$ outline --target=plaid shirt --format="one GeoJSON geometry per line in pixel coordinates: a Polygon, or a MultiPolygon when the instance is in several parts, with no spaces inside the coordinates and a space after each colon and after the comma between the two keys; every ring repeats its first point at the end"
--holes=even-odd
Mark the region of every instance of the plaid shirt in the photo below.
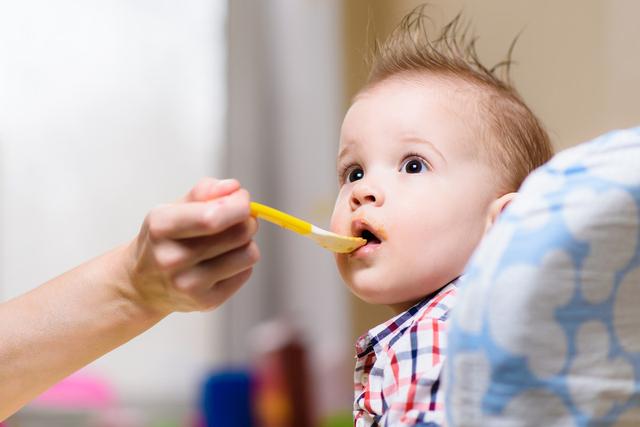
{"type": "Polygon", "coordinates": [[[443,288],[429,295],[408,310],[371,330],[356,342],[354,421],[355,426],[438,426],[444,424],[443,394],[440,390],[440,375],[443,364],[446,345],[446,323],[451,309],[455,302],[457,290],[454,280],[443,288]]]}

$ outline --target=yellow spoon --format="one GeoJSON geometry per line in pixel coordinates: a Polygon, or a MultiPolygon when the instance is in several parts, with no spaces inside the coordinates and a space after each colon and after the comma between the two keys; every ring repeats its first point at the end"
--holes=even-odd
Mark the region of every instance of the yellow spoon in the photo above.
{"type": "Polygon", "coordinates": [[[256,202],[251,202],[250,207],[251,215],[265,220],[310,238],[323,247],[334,252],[341,253],[348,253],[367,243],[367,240],[362,238],[339,235],[325,230],[293,216],[270,207],[256,202]]]}

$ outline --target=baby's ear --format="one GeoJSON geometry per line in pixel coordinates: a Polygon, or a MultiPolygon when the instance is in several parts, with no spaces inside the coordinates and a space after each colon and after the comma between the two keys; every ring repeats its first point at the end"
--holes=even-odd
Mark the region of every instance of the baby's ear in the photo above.
{"type": "Polygon", "coordinates": [[[485,230],[485,234],[491,227],[495,222],[504,209],[505,209],[517,194],[517,192],[512,192],[504,195],[493,201],[490,206],[487,215],[485,230]]]}

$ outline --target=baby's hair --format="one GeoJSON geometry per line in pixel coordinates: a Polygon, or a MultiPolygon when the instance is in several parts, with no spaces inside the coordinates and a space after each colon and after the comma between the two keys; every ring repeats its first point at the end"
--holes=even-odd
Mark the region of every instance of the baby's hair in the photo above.
{"type": "Polygon", "coordinates": [[[512,62],[511,57],[517,36],[511,44],[506,59],[489,68],[482,64],[476,50],[477,38],[469,34],[469,26],[464,24],[460,13],[444,27],[436,38],[430,37],[427,32],[428,17],[424,11],[426,4],[415,9],[403,18],[399,25],[383,43],[376,42],[371,63],[371,70],[365,90],[391,77],[427,74],[451,80],[461,79],[478,89],[480,114],[486,114],[487,126],[483,129],[482,136],[496,142],[487,152],[489,164],[501,171],[501,192],[516,191],[530,172],[550,159],[553,151],[548,135],[537,118],[524,102],[512,84],[509,73],[512,62]]]}

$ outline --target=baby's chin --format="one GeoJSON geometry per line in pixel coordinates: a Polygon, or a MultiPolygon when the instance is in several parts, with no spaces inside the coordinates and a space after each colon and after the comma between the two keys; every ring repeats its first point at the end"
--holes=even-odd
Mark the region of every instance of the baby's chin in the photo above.
{"type": "Polygon", "coordinates": [[[369,304],[380,305],[393,305],[401,303],[409,299],[404,294],[403,290],[393,286],[393,283],[380,283],[380,280],[367,280],[360,275],[360,277],[343,278],[348,287],[355,296],[369,304]]]}
{"type": "Polygon", "coordinates": [[[375,269],[354,270],[340,271],[343,280],[354,295],[367,303],[379,305],[396,306],[407,304],[409,302],[416,302],[440,287],[446,284],[446,281],[438,280],[427,275],[420,280],[414,280],[420,275],[391,275],[387,272],[379,271],[375,269]],[[388,279],[380,279],[385,277],[388,279]]]}
{"type": "Polygon", "coordinates": [[[408,298],[398,298],[398,293],[391,290],[384,290],[384,291],[368,289],[355,289],[351,287],[351,291],[360,299],[368,304],[377,305],[383,305],[388,306],[395,310],[395,307],[407,305],[411,306],[417,301],[416,297],[412,299],[408,298]]]}

